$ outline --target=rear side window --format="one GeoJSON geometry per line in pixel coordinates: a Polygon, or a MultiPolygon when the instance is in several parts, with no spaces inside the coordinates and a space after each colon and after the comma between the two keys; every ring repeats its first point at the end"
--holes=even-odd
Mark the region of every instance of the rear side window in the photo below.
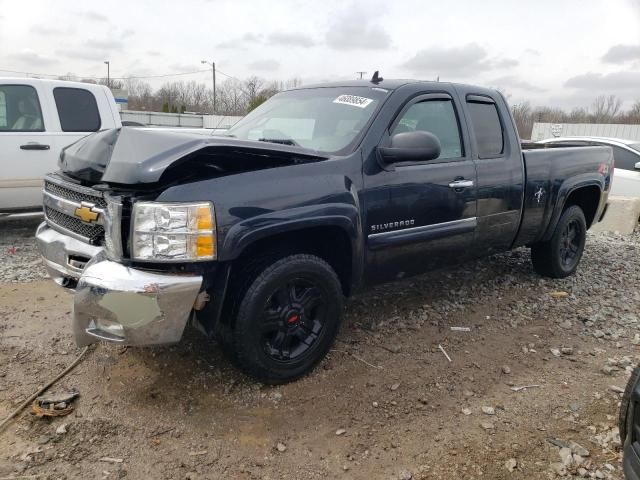
{"type": "Polygon", "coordinates": [[[504,141],[502,128],[496,105],[492,103],[473,102],[469,101],[467,105],[471,118],[471,124],[477,142],[478,154],[479,158],[491,158],[500,156],[504,150],[504,141]]]}
{"type": "Polygon", "coordinates": [[[463,152],[459,128],[456,113],[453,104],[451,100],[426,100],[412,105],[404,112],[391,132],[392,136],[398,133],[413,131],[426,131],[435,135],[441,143],[441,155],[437,158],[444,159],[448,159],[459,158],[463,156],[463,152]]]}
{"type": "Polygon", "coordinates": [[[640,161],[640,155],[637,155],[625,149],[616,146],[612,146],[614,160],[614,164],[615,168],[635,171],[635,164],[640,161]]]}
{"type": "Polygon", "coordinates": [[[44,126],[40,104],[36,90],[32,86],[24,85],[2,85],[0,88],[0,131],[31,132],[35,132],[44,131],[44,126]]]}
{"type": "Polygon", "coordinates": [[[62,130],[66,132],[91,132],[99,130],[101,125],[101,121],[96,100],[93,94],[87,90],[78,88],[57,87],[53,92],[62,130]]]}

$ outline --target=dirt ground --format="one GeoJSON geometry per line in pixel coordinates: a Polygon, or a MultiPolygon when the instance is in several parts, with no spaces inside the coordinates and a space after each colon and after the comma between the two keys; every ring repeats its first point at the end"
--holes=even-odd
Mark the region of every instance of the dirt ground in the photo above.
{"type": "MultiPolygon", "coordinates": [[[[0,478],[267,479],[542,479],[576,475],[592,478],[623,478],[615,427],[620,394],[610,387],[625,386],[629,369],[639,361],[638,315],[640,311],[640,237],[591,236],[579,274],[564,280],[546,280],[534,274],[526,248],[378,288],[350,299],[342,330],[331,354],[308,377],[286,386],[270,387],[258,384],[235,370],[216,346],[191,330],[177,346],[150,349],[126,348],[104,345],[92,346],[83,362],[50,391],[77,389],[81,394],[71,415],[51,420],[36,418],[26,410],[0,433],[0,478]],[[590,453],[561,468],[559,450],[548,438],[577,442],[590,453]],[[538,385],[516,392],[511,386],[538,385]],[[452,331],[450,327],[469,327],[470,331],[452,331]]],[[[70,323],[71,295],[35,274],[29,281],[0,282],[0,420],[73,361],[80,351],[73,342],[70,323]]],[[[0,246],[6,256],[11,244],[19,244],[10,255],[29,250],[28,239],[5,238],[0,246]]]]}

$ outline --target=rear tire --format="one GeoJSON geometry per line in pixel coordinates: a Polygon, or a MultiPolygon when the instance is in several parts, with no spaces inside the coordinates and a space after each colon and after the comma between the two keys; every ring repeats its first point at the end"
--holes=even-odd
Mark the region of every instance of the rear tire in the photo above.
{"type": "Polygon", "coordinates": [[[539,275],[555,278],[565,278],[575,272],[583,254],[586,241],[586,221],[582,209],[575,205],[568,208],[563,212],[549,241],[533,245],[531,249],[531,257],[534,268],[539,275]]]}
{"type": "Polygon", "coordinates": [[[306,374],[326,355],[338,332],[343,308],[343,295],[340,281],[332,267],[319,257],[305,254],[295,254],[274,261],[247,279],[248,286],[244,292],[237,292],[240,299],[231,331],[230,346],[234,363],[246,373],[259,381],[269,384],[281,384],[295,380],[306,374]]]}

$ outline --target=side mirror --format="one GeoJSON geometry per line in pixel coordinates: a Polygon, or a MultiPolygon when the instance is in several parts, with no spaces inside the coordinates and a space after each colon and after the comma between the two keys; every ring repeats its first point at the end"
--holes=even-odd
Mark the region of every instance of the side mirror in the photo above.
{"type": "Polygon", "coordinates": [[[637,162],[635,165],[635,169],[638,170],[640,170],[640,162],[637,162]]]}
{"type": "Polygon", "coordinates": [[[441,152],[441,146],[437,137],[432,133],[425,131],[414,131],[395,134],[391,138],[391,147],[380,147],[379,150],[382,161],[386,165],[403,162],[412,161],[424,161],[433,160],[439,157],[441,152]]]}

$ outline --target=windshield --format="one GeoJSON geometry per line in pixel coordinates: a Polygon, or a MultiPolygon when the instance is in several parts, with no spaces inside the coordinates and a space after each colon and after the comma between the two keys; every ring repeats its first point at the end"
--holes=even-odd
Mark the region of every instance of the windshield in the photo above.
{"type": "Polygon", "coordinates": [[[227,135],[246,140],[252,140],[298,146],[326,153],[337,153],[347,148],[360,134],[389,91],[374,87],[321,87],[319,88],[293,90],[278,94],[254,110],[227,131],[227,135]]]}

